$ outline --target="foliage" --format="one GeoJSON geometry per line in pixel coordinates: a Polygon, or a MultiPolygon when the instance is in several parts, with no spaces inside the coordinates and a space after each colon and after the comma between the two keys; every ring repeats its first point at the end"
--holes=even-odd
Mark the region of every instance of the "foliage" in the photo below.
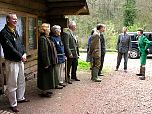
{"type": "Polygon", "coordinates": [[[139,28],[145,29],[146,24],[142,23],[143,24],[139,23],[137,23],[133,25],[128,27],[128,31],[133,32],[137,31],[139,28]]]}
{"type": "Polygon", "coordinates": [[[87,2],[89,9],[90,15],[78,16],[68,16],[70,19],[76,21],[77,25],[77,33],[80,46],[80,48],[81,48],[85,49],[87,44],[88,38],[90,35],[92,29],[95,28],[98,23],[102,23],[106,24],[106,30],[104,34],[105,34],[106,46],[107,49],[115,49],[115,47],[118,35],[121,31],[123,26],[128,26],[130,32],[136,31],[139,28],[143,28],[145,32],[146,31],[151,31],[152,29],[152,25],[151,21],[152,15],[151,10],[152,12],[152,4],[151,0],[87,0],[87,2]]]}
{"type": "Polygon", "coordinates": [[[117,40],[118,33],[115,31],[115,25],[110,21],[106,22],[107,27],[106,25],[105,39],[106,47],[108,49],[115,49],[117,40]]]}
{"type": "Polygon", "coordinates": [[[132,26],[134,24],[134,20],[136,16],[135,5],[135,0],[126,0],[126,3],[124,5],[124,26],[132,26]]]}

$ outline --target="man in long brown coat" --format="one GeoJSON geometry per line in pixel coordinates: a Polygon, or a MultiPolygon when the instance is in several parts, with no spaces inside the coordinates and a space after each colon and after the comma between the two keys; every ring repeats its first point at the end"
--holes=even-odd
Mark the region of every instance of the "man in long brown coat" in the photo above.
{"type": "Polygon", "coordinates": [[[101,63],[101,46],[100,42],[101,44],[100,39],[100,33],[101,29],[99,26],[99,29],[95,31],[92,37],[92,39],[90,47],[90,52],[89,53],[93,59],[92,71],[91,74],[92,75],[91,80],[95,81],[96,82],[101,82],[101,79],[98,78],[98,74],[101,63]]]}

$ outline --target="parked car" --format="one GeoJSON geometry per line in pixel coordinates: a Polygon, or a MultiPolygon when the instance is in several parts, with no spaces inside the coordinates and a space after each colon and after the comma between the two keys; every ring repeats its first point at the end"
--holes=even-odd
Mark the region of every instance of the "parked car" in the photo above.
{"type": "MultiPolygon", "coordinates": [[[[132,46],[129,56],[129,58],[134,59],[139,58],[139,53],[138,44],[138,40],[137,33],[135,32],[128,32],[128,33],[131,37],[131,46],[132,46]]],[[[149,54],[152,54],[152,32],[145,32],[142,34],[146,35],[151,44],[149,50],[149,54]]]]}

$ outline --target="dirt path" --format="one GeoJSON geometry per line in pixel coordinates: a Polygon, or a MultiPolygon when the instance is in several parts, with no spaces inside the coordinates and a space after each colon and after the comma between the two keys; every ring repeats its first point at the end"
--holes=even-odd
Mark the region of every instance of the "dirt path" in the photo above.
{"type": "MultiPolygon", "coordinates": [[[[116,54],[106,56],[105,65],[105,69],[109,68],[111,72],[103,77],[101,77],[103,82],[97,83],[90,81],[90,72],[81,72],[83,71],[78,72],[78,77],[82,80],[79,82],[75,82],[71,85],[67,85],[64,89],[60,90],[53,90],[54,94],[53,94],[52,98],[40,98],[37,94],[39,93],[36,87],[36,80],[28,81],[27,84],[27,97],[31,99],[31,103],[19,104],[20,112],[19,114],[152,114],[152,79],[150,69],[152,68],[147,68],[147,75],[146,80],[142,81],[138,79],[135,75],[138,69],[139,64],[139,60],[129,60],[128,73],[124,73],[123,69],[123,65],[120,66],[120,70],[117,72],[114,71],[115,66],[116,54]]],[[[6,97],[2,96],[4,97],[0,97],[0,106],[2,110],[6,110],[11,111],[7,108],[9,106],[7,102],[6,97]]],[[[151,66],[152,59],[148,59],[148,64],[146,65],[151,66]]]]}

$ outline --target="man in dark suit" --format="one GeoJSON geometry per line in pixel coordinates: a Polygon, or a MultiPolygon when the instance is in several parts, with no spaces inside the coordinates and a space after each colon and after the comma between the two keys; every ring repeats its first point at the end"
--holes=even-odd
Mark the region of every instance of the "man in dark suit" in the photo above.
{"type": "Polygon", "coordinates": [[[62,39],[65,49],[65,54],[67,58],[67,71],[68,83],[71,84],[72,84],[72,83],[70,79],[70,69],[71,71],[71,79],[72,79],[76,81],[80,81],[77,77],[76,73],[78,64],[78,59],[79,53],[78,42],[77,37],[74,32],[75,32],[76,28],[76,23],[74,21],[70,21],[68,26],[69,28],[66,33],[65,32],[63,36],[62,34],[62,39]]]}
{"type": "Polygon", "coordinates": [[[103,76],[102,72],[104,61],[105,54],[106,50],[105,45],[105,39],[103,34],[105,30],[105,25],[103,24],[98,24],[97,26],[97,30],[100,30],[100,38],[101,52],[101,62],[98,74],[98,76],[103,76]]]}
{"type": "Polygon", "coordinates": [[[120,34],[118,38],[116,49],[117,51],[118,49],[117,63],[115,72],[116,71],[118,71],[119,66],[121,62],[122,56],[124,56],[124,72],[127,72],[127,65],[128,57],[128,53],[130,53],[131,45],[131,41],[130,37],[127,33],[127,27],[123,27],[122,32],[124,32],[120,34]]]}

